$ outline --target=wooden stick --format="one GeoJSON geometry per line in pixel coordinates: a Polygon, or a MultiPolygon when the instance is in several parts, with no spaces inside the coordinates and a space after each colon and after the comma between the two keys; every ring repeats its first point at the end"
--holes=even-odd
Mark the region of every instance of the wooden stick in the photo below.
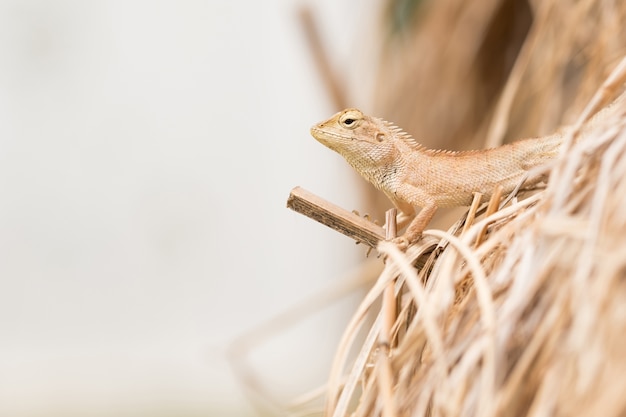
{"type": "MultiPolygon", "coordinates": [[[[396,319],[396,302],[394,288],[395,279],[390,282],[385,290],[383,298],[383,320],[381,328],[380,342],[389,346],[390,348],[391,340],[390,342],[391,329],[396,319]]],[[[397,208],[392,208],[386,211],[386,221],[385,226],[386,236],[386,240],[392,240],[397,237],[397,208]]]]}
{"type": "MultiPolygon", "coordinates": [[[[485,217],[489,217],[490,215],[494,213],[498,210],[498,206],[501,199],[503,188],[499,183],[495,188],[492,195],[488,205],[485,217]]],[[[489,224],[486,224],[476,238],[475,247],[476,248],[481,244],[484,239],[489,224]]]]}
{"type": "Polygon", "coordinates": [[[287,201],[287,207],[295,211],[321,223],[343,234],[367,245],[375,249],[379,241],[385,240],[385,232],[383,228],[357,215],[331,203],[300,187],[295,187],[291,192],[287,201]]]}
{"type": "Polygon", "coordinates": [[[460,235],[463,236],[471,226],[474,222],[478,208],[480,205],[482,198],[482,193],[474,192],[473,194],[474,196],[468,213],[465,222],[464,226],[460,235]]]}
{"type": "MultiPolygon", "coordinates": [[[[380,394],[380,398],[383,402],[382,413],[382,417],[397,417],[397,412],[393,395],[393,374],[390,363],[391,339],[391,334],[393,325],[396,319],[396,314],[395,279],[389,282],[383,293],[382,306],[382,319],[379,336],[378,347],[378,381],[380,394]]],[[[397,234],[397,209],[393,208],[386,211],[386,239],[391,240],[395,238],[397,234]]]]}

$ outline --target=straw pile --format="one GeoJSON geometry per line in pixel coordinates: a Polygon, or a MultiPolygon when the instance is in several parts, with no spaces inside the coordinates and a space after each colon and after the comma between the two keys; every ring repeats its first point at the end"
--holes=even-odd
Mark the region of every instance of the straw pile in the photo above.
{"type": "Polygon", "coordinates": [[[352,395],[360,388],[355,415],[416,416],[543,416],[618,416],[626,414],[626,299],[626,105],[621,102],[618,110],[566,153],[554,169],[547,190],[513,204],[492,215],[488,238],[475,249],[474,240],[486,222],[478,222],[460,238],[434,230],[426,234],[442,239],[441,250],[431,254],[432,264],[416,272],[411,262],[430,246],[428,241],[404,255],[389,243],[378,248],[388,258],[385,270],[355,316],[340,347],[331,379],[328,415],[346,415],[352,395]],[[385,324],[385,303],[347,376],[342,380],[345,354],[363,320],[390,281],[397,277],[395,289],[399,313],[387,331],[391,336],[388,343],[380,343],[385,324]]]}
{"type": "Polygon", "coordinates": [[[344,335],[328,382],[327,416],[626,416],[626,389],[626,104],[619,102],[604,122],[592,125],[580,141],[573,140],[583,123],[599,107],[622,91],[626,70],[619,67],[608,82],[604,82],[626,53],[626,2],[596,0],[482,1],[447,0],[435,2],[389,2],[375,97],[378,109],[371,112],[393,121],[429,146],[452,149],[494,146],[511,139],[550,133],[563,124],[576,124],[570,136],[570,147],[552,168],[547,189],[526,198],[513,201],[490,217],[475,224],[464,233],[428,231],[423,243],[402,254],[392,245],[380,244],[379,251],[387,257],[385,270],[360,306],[344,335]],[[413,268],[413,261],[437,245],[423,269],[413,268]],[[392,13],[399,4],[412,4],[410,18],[392,13]],[[475,246],[476,236],[489,223],[487,239],[475,246]],[[368,335],[357,343],[359,330],[368,335]]]}

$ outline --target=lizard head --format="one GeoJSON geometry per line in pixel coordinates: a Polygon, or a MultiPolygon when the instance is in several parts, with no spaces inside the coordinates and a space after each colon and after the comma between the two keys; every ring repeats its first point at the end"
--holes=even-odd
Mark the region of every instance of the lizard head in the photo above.
{"type": "Polygon", "coordinates": [[[395,148],[392,142],[393,132],[390,128],[389,124],[379,119],[367,116],[357,109],[350,108],[337,113],[327,120],[311,127],[311,133],[314,138],[327,147],[341,154],[350,164],[370,162],[375,163],[382,163],[391,156],[395,148]]]}
{"type": "Polygon", "coordinates": [[[377,188],[383,190],[402,211],[409,213],[413,208],[401,206],[402,202],[394,198],[397,179],[401,176],[399,172],[405,169],[406,163],[402,155],[408,151],[422,149],[420,145],[401,129],[383,120],[365,115],[357,109],[349,108],[333,115],[330,119],[315,125],[311,129],[312,136],[322,144],[338,153],[362,176],[377,188]]]}

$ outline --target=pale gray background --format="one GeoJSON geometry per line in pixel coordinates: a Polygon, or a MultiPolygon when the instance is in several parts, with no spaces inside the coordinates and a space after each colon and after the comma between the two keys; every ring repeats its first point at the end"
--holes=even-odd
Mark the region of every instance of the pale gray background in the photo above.
{"type": "MultiPolygon", "coordinates": [[[[194,1],[84,1],[0,0],[0,416],[94,415],[129,415],[207,413],[220,409],[250,413],[222,354],[231,339],[340,279],[364,258],[363,247],[283,207],[291,187],[299,184],[350,209],[359,205],[347,166],[308,135],[309,126],[334,112],[309,56],[295,13],[299,2],[286,0],[194,1]]],[[[278,395],[288,397],[323,383],[337,338],[351,306],[343,306],[304,322],[305,328],[267,346],[257,366],[278,395]]],[[[346,75],[354,73],[368,45],[357,37],[367,32],[376,0],[314,1],[335,61],[346,75]]]]}

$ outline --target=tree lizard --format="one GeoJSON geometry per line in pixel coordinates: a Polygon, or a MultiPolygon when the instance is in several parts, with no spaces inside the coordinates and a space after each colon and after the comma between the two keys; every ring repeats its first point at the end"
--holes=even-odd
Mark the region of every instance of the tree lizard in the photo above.
{"type": "Polygon", "coordinates": [[[533,168],[546,164],[558,155],[564,136],[562,132],[544,137],[525,139],[491,149],[471,151],[449,151],[428,149],[414,140],[411,136],[393,124],[378,118],[367,116],[357,109],[349,108],[333,115],[330,119],[315,125],[311,129],[312,136],[324,145],[342,155],[357,172],[387,196],[399,211],[398,222],[399,228],[409,223],[404,235],[393,240],[403,248],[417,241],[439,207],[448,207],[470,205],[474,192],[481,192],[484,200],[488,200],[497,184],[501,185],[504,193],[509,193],[526,178],[524,185],[528,187],[535,185],[545,178],[541,175],[533,175],[533,168]]]}

